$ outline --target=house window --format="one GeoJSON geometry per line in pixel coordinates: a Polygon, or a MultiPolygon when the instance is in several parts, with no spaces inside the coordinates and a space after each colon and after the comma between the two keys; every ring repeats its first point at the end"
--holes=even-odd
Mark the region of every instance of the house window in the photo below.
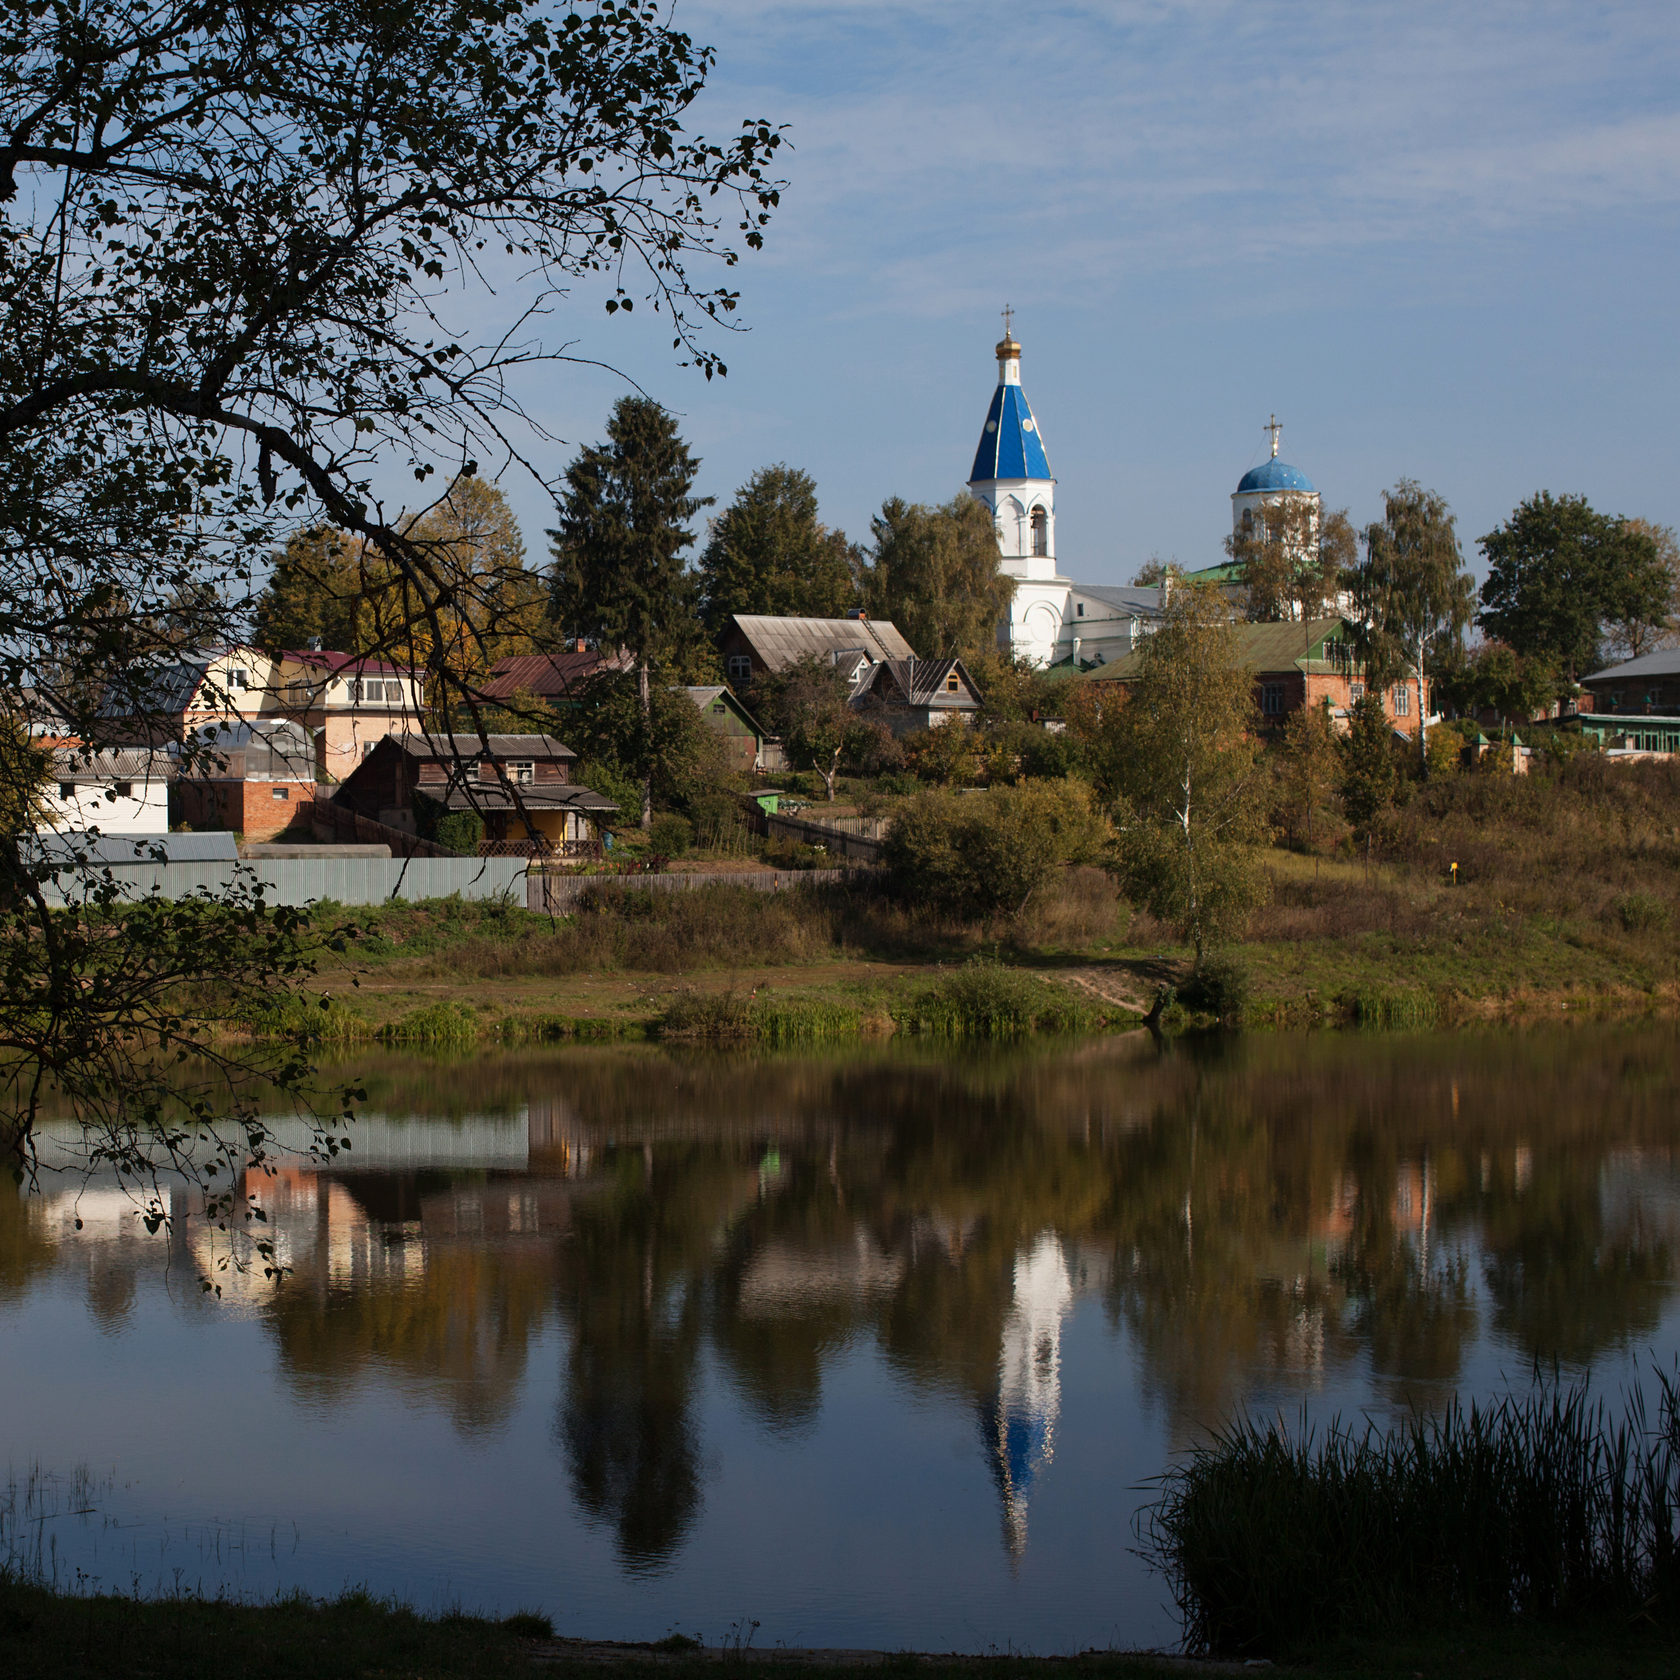
{"type": "Polygon", "coordinates": [[[1365,697],[1365,685],[1361,682],[1352,682],[1350,686],[1350,697],[1352,702],[1356,704],[1365,697]]]}
{"type": "Polygon", "coordinates": [[[403,688],[401,682],[388,682],[385,686],[385,697],[388,703],[402,704],[404,700],[403,688]]]}
{"type": "Polygon", "coordinates": [[[506,767],[509,781],[516,784],[528,784],[534,781],[535,770],[534,761],[510,761],[506,767]]]}
{"type": "Polygon", "coordinates": [[[1399,684],[1394,687],[1393,694],[1393,712],[1396,717],[1405,717],[1409,715],[1409,691],[1404,684],[1399,684]]]}
{"type": "Polygon", "coordinates": [[[1044,507],[1035,507],[1031,516],[1032,552],[1035,557],[1048,556],[1048,517],[1044,507]]]}
{"type": "Polygon", "coordinates": [[[361,743],[360,750],[360,757],[364,759],[372,752],[376,743],[371,741],[361,743]]]}
{"type": "Polygon", "coordinates": [[[749,684],[752,676],[752,663],[750,655],[736,654],[729,656],[726,665],[728,679],[731,684],[749,684]]]}
{"type": "Polygon", "coordinates": [[[289,791],[287,788],[278,786],[271,789],[271,798],[276,801],[285,801],[289,800],[289,791]]]}
{"type": "Polygon", "coordinates": [[[248,690],[250,686],[248,670],[244,668],[229,668],[227,675],[228,681],[228,687],[230,691],[241,691],[248,690]]]}
{"type": "Polygon", "coordinates": [[[66,800],[73,799],[76,793],[75,784],[70,782],[60,782],[59,787],[59,797],[66,800]]]}
{"type": "Polygon", "coordinates": [[[710,709],[713,715],[722,716],[726,715],[727,711],[726,704],[720,699],[713,703],[710,709]]]}
{"type": "Polygon", "coordinates": [[[1284,685],[1280,683],[1267,683],[1262,686],[1262,711],[1264,715],[1273,717],[1282,715],[1284,708],[1284,685]]]}
{"type": "Polygon", "coordinates": [[[128,781],[119,781],[114,784],[114,793],[117,798],[128,799],[133,797],[133,784],[128,781]]]}
{"type": "Polygon", "coordinates": [[[945,687],[948,693],[955,693],[959,692],[959,679],[956,673],[952,673],[947,676],[945,687]]]}

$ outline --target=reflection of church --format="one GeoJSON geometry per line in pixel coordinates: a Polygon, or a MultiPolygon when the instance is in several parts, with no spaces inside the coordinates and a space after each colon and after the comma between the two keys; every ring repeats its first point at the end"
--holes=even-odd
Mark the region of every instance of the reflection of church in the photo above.
{"type": "Polygon", "coordinates": [[[1062,1245],[1055,1233],[1047,1231],[1015,1260],[1012,1304],[1002,1332],[996,1392],[980,1404],[981,1431],[1002,1500],[1004,1541],[1012,1558],[1020,1558],[1026,1547],[1028,1502],[1037,1475],[1053,1458],[1055,1428],[1060,1408],[1060,1344],[1062,1323],[1073,1303],[1074,1293],[1062,1245]]]}
{"type": "MultiPolygon", "coordinates": [[[[999,631],[999,644],[1042,665],[1065,664],[1088,668],[1127,656],[1161,615],[1161,592],[1157,587],[1083,584],[1061,574],[1056,553],[1055,486],[1043,436],[1020,383],[1021,344],[1013,338],[1006,309],[1004,338],[997,344],[998,382],[987,414],[968,483],[969,492],[993,511],[1004,574],[1015,581],[1015,595],[999,631]]],[[[1295,515],[1285,522],[1308,540],[1316,540],[1320,497],[1303,472],[1278,458],[1279,425],[1271,421],[1271,459],[1245,474],[1232,497],[1233,536],[1238,544],[1255,538],[1269,512],[1295,515]]],[[[1188,574],[1223,584],[1240,582],[1241,563],[1227,563],[1188,574]]]]}

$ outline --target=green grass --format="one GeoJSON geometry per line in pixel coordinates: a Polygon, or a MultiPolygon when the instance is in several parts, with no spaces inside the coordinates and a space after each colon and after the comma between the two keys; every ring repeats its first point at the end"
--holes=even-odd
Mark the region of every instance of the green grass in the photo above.
{"type": "MultiPolygon", "coordinates": [[[[581,1680],[716,1680],[719,1670],[746,1667],[769,1680],[812,1675],[812,1667],[778,1659],[773,1648],[738,1654],[714,1634],[704,1654],[671,1643],[569,1654],[543,1637],[546,1618],[521,1612],[502,1621],[456,1613],[432,1618],[358,1592],[328,1603],[295,1596],[262,1606],[186,1597],[147,1601],[118,1596],[70,1596],[0,1578],[0,1662],[9,1680],[197,1680],[208,1675],[244,1680],[530,1680],[534,1676],[576,1675],[581,1680]]],[[[1563,1680],[1665,1680],[1676,1671],[1673,1639],[1619,1623],[1577,1628],[1467,1628],[1449,1638],[1408,1636],[1378,1642],[1338,1641],[1317,1652],[1309,1669],[1286,1665],[1267,1671],[1281,1680],[1327,1675],[1376,1680],[1563,1680]]],[[[1017,1676],[1057,1680],[1143,1680],[1184,1671],[1184,1666],[1111,1651],[1044,1660],[1013,1651],[972,1658],[918,1657],[900,1652],[861,1662],[824,1662],[817,1673],[836,1676],[915,1675],[920,1680],[1001,1680],[1017,1676]]]]}
{"type": "Polygon", "coordinates": [[[1301,1656],[1349,1639],[1371,1641],[1516,1625],[1680,1629],[1680,1419],[1675,1381],[1658,1372],[1658,1415],[1650,1421],[1636,1392],[1623,1418],[1613,1418],[1584,1388],[1544,1384],[1486,1407],[1457,1405],[1386,1431],[1333,1421],[1320,1433],[1242,1416],[1164,1475],[1159,1501],[1139,1518],[1147,1554],[1163,1571],[1179,1606],[1189,1648],[1224,1656],[1301,1656]]]}

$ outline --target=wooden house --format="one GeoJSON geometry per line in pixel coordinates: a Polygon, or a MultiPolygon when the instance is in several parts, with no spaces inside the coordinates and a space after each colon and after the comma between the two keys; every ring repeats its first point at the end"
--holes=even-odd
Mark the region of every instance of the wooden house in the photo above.
{"type": "Polygon", "coordinates": [[[885,659],[914,659],[914,651],[890,621],[874,621],[861,613],[838,619],[733,614],[718,644],[727,680],[733,689],[743,691],[761,674],[778,672],[810,656],[842,669],[854,685],[871,666],[885,659]]]}
{"type": "Polygon", "coordinates": [[[895,736],[971,718],[980,709],[981,697],[961,659],[929,660],[890,658],[874,664],[858,682],[851,703],[856,712],[883,721],[895,736]]]}
{"type": "Polygon", "coordinates": [[[725,685],[683,688],[698,710],[705,725],[724,739],[732,769],[761,772],[773,766],[766,762],[767,748],[779,767],[781,760],[780,748],[766,738],[761,728],[750,712],[725,685]]]}
{"type": "Polygon", "coordinates": [[[618,810],[616,803],[571,780],[575,753],[547,734],[433,735],[406,733],[383,740],[333,794],[333,800],[369,819],[411,834],[425,831],[442,811],[475,811],[484,822],[486,851],[529,855],[578,855],[595,845],[594,827],[618,810]]]}

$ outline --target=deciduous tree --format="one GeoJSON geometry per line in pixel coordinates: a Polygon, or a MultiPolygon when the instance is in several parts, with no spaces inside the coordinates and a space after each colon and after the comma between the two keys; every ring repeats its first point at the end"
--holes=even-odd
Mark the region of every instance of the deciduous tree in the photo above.
{"type": "MultiPolygon", "coordinates": [[[[663,313],[684,357],[712,374],[722,366],[696,328],[734,308],[734,292],[700,279],[698,266],[758,243],[778,188],[765,172],[781,136],[757,122],[718,146],[682,127],[712,60],[646,0],[554,11],[531,0],[414,0],[399,8],[355,0],[172,4],[170,0],[19,0],[0,11],[0,621],[0,687],[70,711],[73,733],[99,740],[103,718],[148,713],[181,648],[243,640],[254,572],[289,528],[334,526],[406,578],[420,619],[448,611],[449,587],[373,483],[393,466],[417,476],[529,452],[508,375],[568,354],[547,319],[573,286],[603,287],[615,315],[642,301],[663,313]],[[505,262],[495,309],[485,307],[484,264],[505,262]]],[[[41,1093],[105,1125],[98,1160],[143,1173],[160,1159],[153,1127],[232,1115],[240,1149],[262,1154],[253,1056],[229,1053],[211,1018],[294,984],[302,959],[260,897],[124,912],[94,873],[53,909],[49,862],[9,847],[0,851],[0,1025],[4,1147],[26,1165],[41,1093]],[[218,1080],[192,1096],[189,1060],[220,1056],[218,1080]],[[162,1068],[190,1093],[172,1106],[162,1068]]],[[[439,653],[432,675],[446,707],[472,701],[439,653]]],[[[295,1088],[304,1063],[289,1057],[261,1072],[295,1088]]]]}
{"type": "Polygon", "coordinates": [[[937,508],[890,498],[872,522],[874,547],[863,591],[872,613],[893,622],[921,658],[976,655],[997,646],[997,628],[1013,597],[1014,583],[1000,571],[1000,555],[993,521],[985,505],[966,495],[937,508]]]}
{"type": "Polygon", "coordinates": [[[1225,600],[1216,587],[1173,579],[1162,621],[1138,650],[1136,674],[1121,693],[1105,692],[1100,705],[1078,708],[1074,714],[1088,760],[1119,830],[1119,853],[1128,892],[1193,946],[1198,970],[1210,948],[1236,935],[1266,891],[1256,849],[1267,836],[1265,783],[1260,770],[1251,674],[1242,661],[1225,600]]]}
{"type": "Polygon", "coordinates": [[[1490,570],[1482,586],[1478,622],[1486,632],[1526,656],[1540,655],[1555,660],[1571,684],[1595,668],[1607,625],[1648,627],[1668,615],[1674,583],[1652,534],[1630,527],[1626,521],[1597,513],[1583,496],[1559,496],[1543,491],[1523,502],[1505,522],[1480,540],[1490,570]]]}
{"type": "Polygon", "coordinates": [[[1416,688],[1419,766],[1428,773],[1424,723],[1428,713],[1427,672],[1440,647],[1458,641],[1472,611],[1473,581],[1463,567],[1453,516],[1442,496],[1404,478],[1384,494],[1384,519],[1367,527],[1364,536],[1367,557],[1350,578],[1356,643],[1373,688],[1384,686],[1396,676],[1410,677],[1416,688]]]}

